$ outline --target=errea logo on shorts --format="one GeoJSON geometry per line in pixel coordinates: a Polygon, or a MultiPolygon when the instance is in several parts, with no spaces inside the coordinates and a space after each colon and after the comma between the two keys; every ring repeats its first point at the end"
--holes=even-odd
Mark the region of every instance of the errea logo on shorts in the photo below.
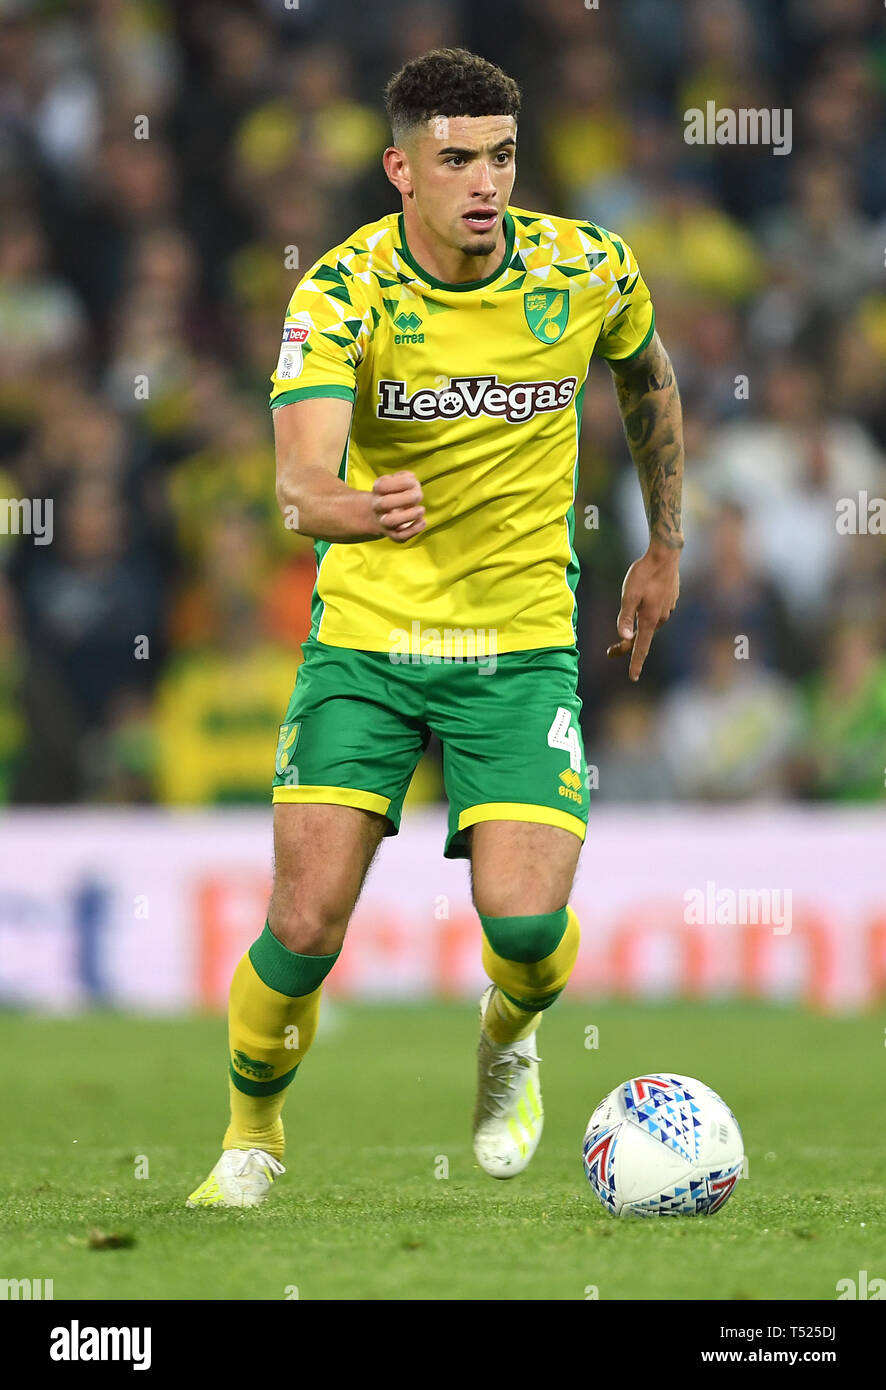
{"type": "Polygon", "coordinates": [[[555,381],[500,383],[496,375],[450,378],[449,387],[439,391],[428,388],[419,389],[409,396],[406,382],[397,380],[382,380],[378,382],[379,402],[376,413],[379,419],[408,420],[455,419],[462,416],[474,419],[481,415],[504,418],[513,423],[525,421],[536,413],[558,411],[570,405],[575,397],[577,379],[572,376],[555,381]]]}

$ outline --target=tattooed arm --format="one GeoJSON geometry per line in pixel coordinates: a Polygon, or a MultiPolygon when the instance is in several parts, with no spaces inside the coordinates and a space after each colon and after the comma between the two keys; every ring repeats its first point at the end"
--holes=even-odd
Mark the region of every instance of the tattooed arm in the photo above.
{"type": "Polygon", "coordinates": [[[682,549],[681,496],[683,469],[682,422],[679,394],[670,360],[656,332],[646,348],[636,357],[624,363],[610,362],[628,444],[638,472],[650,528],[650,537],[669,549],[682,549]]]}
{"type": "Polygon", "coordinates": [[[631,565],[625,578],[617,624],[620,641],[607,648],[608,657],[631,654],[629,676],[634,682],[638,679],[656,629],[665,623],[676,605],[679,592],[678,555],[683,545],[681,502],[683,467],[682,419],[679,394],[670,360],[656,332],[643,352],[625,363],[610,361],[626,437],[640,480],[650,532],[650,542],[646,554],[631,565]]]}

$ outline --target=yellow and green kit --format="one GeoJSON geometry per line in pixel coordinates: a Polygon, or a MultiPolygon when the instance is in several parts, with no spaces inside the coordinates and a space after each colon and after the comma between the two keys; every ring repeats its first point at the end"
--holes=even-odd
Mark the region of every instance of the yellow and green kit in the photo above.
{"type": "Polygon", "coordinates": [[[272,409],[312,397],[339,397],[353,402],[351,426],[338,477],[367,492],[383,474],[411,470],[422,485],[427,529],[408,542],[316,543],[317,573],[310,634],[279,740],[273,800],[337,802],[383,812],[396,833],[404,793],[432,730],[440,735],[451,814],[446,855],[465,855],[464,830],[481,819],[525,819],[563,826],[584,837],[588,794],[579,720],[575,591],[579,569],[572,540],[582,392],[592,354],[620,361],[639,353],[654,334],[653,304],[629,246],[598,225],[509,207],[505,215],[506,252],[498,269],[483,280],[455,285],[440,282],[418,266],[407,244],[402,214],[392,214],[362,228],[311,267],[290,298],[271,395],[272,409]]]}

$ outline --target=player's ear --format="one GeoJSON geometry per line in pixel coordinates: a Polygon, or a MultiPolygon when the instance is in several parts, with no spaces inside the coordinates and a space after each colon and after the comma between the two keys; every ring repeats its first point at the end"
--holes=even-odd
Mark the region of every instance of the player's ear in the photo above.
{"type": "Polygon", "coordinates": [[[413,187],[410,172],[408,155],[402,147],[392,146],[386,149],[383,156],[383,166],[388,179],[402,195],[407,196],[412,195],[413,187]]]}

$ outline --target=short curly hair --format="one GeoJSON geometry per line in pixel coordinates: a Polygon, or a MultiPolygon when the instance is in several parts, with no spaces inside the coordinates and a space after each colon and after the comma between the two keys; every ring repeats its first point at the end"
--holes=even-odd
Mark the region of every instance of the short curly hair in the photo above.
{"type": "Polygon", "coordinates": [[[495,64],[463,48],[444,48],[430,51],[404,65],[388,82],[385,89],[385,104],[395,141],[399,142],[409,131],[435,117],[502,115],[519,116],[521,96],[519,85],[495,64]]]}

